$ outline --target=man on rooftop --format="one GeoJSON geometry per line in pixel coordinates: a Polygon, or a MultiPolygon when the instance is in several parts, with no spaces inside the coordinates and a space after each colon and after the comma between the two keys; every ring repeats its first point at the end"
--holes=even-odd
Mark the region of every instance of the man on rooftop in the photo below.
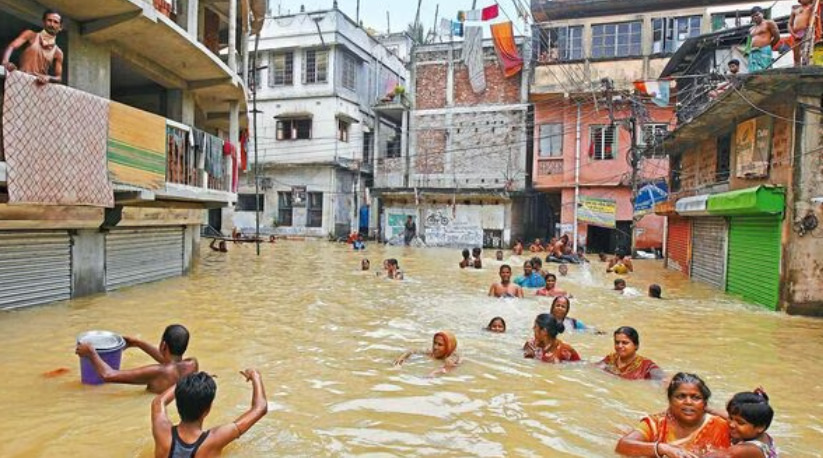
{"type": "Polygon", "coordinates": [[[749,31],[751,40],[748,59],[749,60],[748,69],[750,73],[765,70],[771,66],[772,60],[772,48],[780,41],[780,33],[778,27],[774,21],[764,19],[763,9],[756,5],[751,11],[753,25],[749,31]]]}

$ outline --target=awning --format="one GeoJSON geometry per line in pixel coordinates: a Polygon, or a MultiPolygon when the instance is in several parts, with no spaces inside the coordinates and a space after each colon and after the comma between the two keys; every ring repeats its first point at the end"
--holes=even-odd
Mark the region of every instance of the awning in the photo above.
{"type": "Polygon", "coordinates": [[[678,214],[689,216],[706,216],[709,214],[707,210],[707,202],[710,196],[708,195],[699,195],[678,199],[675,205],[675,209],[678,214]]]}
{"type": "Polygon", "coordinates": [[[675,201],[671,200],[658,203],[654,206],[654,214],[662,216],[675,216],[676,214],[675,205],[675,201]]]}
{"type": "Polygon", "coordinates": [[[336,118],[340,119],[341,120],[350,124],[355,124],[360,122],[359,120],[345,113],[339,112],[336,114],[336,118]]]}
{"type": "Polygon", "coordinates": [[[313,113],[305,111],[296,111],[294,112],[287,112],[275,115],[274,118],[277,119],[302,119],[313,118],[313,113]]]}
{"type": "Polygon", "coordinates": [[[763,185],[714,195],[708,200],[708,212],[713,215],[733,216],[750,215],[761,215],[765,214],[776,215],[783,213],[785,206],[785,188],[781,187],[763,185]]]}

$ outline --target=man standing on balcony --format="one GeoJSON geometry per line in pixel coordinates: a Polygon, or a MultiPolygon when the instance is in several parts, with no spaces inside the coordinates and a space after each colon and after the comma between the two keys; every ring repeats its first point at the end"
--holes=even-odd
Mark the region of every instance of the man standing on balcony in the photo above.
{"type": "Polygon", "coordinates": [[[750,39],[751,41],[748,58],[749,62],[748,69],[750,73],[766,70],[772,64],[772,48],[780,41],[780,33],[778,27],[774,21],[764,19],[763,10],[761,7],[754,7],[751,12],[753,25],[750,30],[750,39]]]}
{"type": "Polygon", "coordinates": [[[46,10],[43,15],[43,30],[36,32],[32,30],[27,30],[21,33],[5,50],[1,64],[10,72],[18,68],[9,61],[14,51],[26,45],[26,48],[21,52],[19,70],[36,76],[38,84],[57,83],[62,82],[63,53],[56,43],[56,37],[62,29],[62,18],[58,12],[51,10],[46,10]],[[49,68],[53,68],[54,76],[49,75],[49,68]]]}

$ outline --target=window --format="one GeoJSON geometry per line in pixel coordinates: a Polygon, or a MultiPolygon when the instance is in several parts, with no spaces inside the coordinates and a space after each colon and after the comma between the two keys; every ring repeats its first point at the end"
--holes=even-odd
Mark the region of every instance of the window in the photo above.
{"type": "Polygon", "coordinates": [[[682,183],[681,181],[682,167],[682,155],[671,156],[670,164],[671,166],[671,191],[674,192],[680,191],[682,183]]]}
{"type": "Polygon", "coordinates": [[[255,200],[255,194],[238,194],[237,198],[237,202],[235,207],[235,211],[240,212],[247,212],[264,211],[264,194],[257,194],[255,200]]]}
{"type": "Polygon", "coordinates": [[[541,53],[539,61],[544,62],[556,62],[583,59],[583,26],[576,26],[572,27],[562,27],[546,29],[541,29],[541,41],[540,45],[541,53]]]}
{"type": "Polygon", "coordinates": [[[716,182],[725,182],[729,181],[730,171],[730,166],[731,144],[732,143],[731,134],[727,134],[717,138],[716,174],[715,178],[716,182]]]}
{"type": "Polygon", "coordinates": [[[284,192],[278,192],[278,213],[277,222],[278,226],[291,227],[293,223],[292,220],[292,191],[286,191],[284,192]]]}
{"type": "Polygon", "coordinates": [[[373,148],[373,133],[369,132],[363,132],[363,162],[367,164],[371,163],[371,159],[373,148]]]}
{"type": "Polygon", "coordinates": [[[687,39],[701,35],[702,16],[689,16],[688,17],[666,18],[657,18],[652,20],[653,36],[653,43],[652,54],[668,54],[676,52],[678,49],[687,39]]]}
{"type": "Polygon", "coordinates": [[[668,131],[668,124],[656,123],[651,123],[642,125],[642,130],[638,139],[638,144],[641,146],[653,145],[660,144],[665,137],[668,131]]]}
{"type": "Polygon", "coordinates": [[[592,58],[628,57],[641,55],[641,38],[642,22],[637,21],[632,22],[592,25],[592,58]]]}
{"type": "Polygon", "coordinates": [[[617,147],[617,141],[616,128],[611,125],[605,125],[601,126],[590,126],[590,157],[595,160],[609,160],[615,158],[617,147]]]}
{"type": "Polygon", "coordinates": [[[344,142],[349,142],[349,133],[350,123],[347,122],[341,119],[337,119],[337,140],[344,142]]]}
{"type": "Polygon", "coordinates": [[[395,129],[393,135],[387,140],[386,147],[386,158],[401,158],[401,134],[400,129],[395,129]]]}
{"type": "Polygon", "coordinates": [[[322,227],[323,211],[323,193],[317,192],[308,192],[308,218],[307,227],[322,227]]]}
{"type": "Polygon", "coordinates": [[[276,136],[277,140],[290,140],[311,139],[312,133],[312,119],[282,119],[277,121],[277,129],[276,136]]]}
{"type": "Polygon", "coordinates": [[[315,83],[323,83],[327,82],[328,52],[324,50],[306,50],[305,55],[303,69],[303,82],[308,84],[315,83]]]}
{"type": "Polygon", "coordinates": [[[290,52],[283,52],[273,53],[270,60],[269,69],[269,87],[284,86],[288,86],[293,85],[293,52],[289,51],[290,52]]]}
{"type": "Polygon", "coordinates": [[[359,67],[358,62],[354,56],[344,53],[342,55],[342,60],[341,83],[343,87],[352,91],[356,91],[357,87],[357,75],[359,67]]]}
{"type": "Polygon", "coordinates": [[[551,124],[543,124],[539,126],[539,133],[540,137],[539,144],[539,157],[562,157],[563,139],[563,123],[553,123],[551,124]]]}

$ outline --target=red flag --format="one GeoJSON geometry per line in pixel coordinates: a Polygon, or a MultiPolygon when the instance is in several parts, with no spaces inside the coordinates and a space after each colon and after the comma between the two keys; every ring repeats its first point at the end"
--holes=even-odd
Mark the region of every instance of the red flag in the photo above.
{"type": "Polygon", "coordinates": [[[482,21],[490,20],[498,17],[499,12],[499,8],[497,4],[490,6],[482,9],[481,17],[482,21]]]}

